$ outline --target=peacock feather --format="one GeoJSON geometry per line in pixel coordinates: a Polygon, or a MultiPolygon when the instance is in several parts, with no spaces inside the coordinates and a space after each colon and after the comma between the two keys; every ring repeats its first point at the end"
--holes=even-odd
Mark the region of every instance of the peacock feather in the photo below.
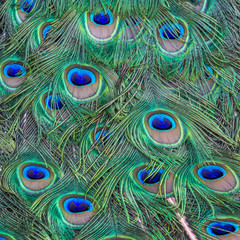
{"type": "Polygon", "coordinates": [[[240,240],[240,57],[240,0],[27,0],[0,0],[0,187],[0,240],[158,240],[208,240],[212,239],[231,240],[240,240]]]}

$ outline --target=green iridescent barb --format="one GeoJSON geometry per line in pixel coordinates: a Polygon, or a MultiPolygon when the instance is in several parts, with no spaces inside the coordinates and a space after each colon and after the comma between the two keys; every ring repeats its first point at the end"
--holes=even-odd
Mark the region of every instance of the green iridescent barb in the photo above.
{"type": "Polygon", "coordinates": [[[239,189],[240,167],[240,44],[240,0],[39,0],[0,0],[0,203],[0,240],[151,240],[207,240],[211,239],[240,240],[240,200],[239,189]]]}

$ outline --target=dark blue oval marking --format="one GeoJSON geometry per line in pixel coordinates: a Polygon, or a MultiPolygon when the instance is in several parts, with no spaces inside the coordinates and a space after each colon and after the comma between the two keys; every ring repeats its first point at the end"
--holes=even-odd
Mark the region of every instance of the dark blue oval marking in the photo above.
{"type": "Polygon", "coordinates": [[[230,221],[222,222],[224,221],[221,221],[217,222],[213,222],[208,225],[207,229],[207,233],[212,236],[225,236],[233,233],[238,231],[239,227],[236,223],[230,221]]]}
{"type": "Polygon", "coordinates": [[[27,72],[24,66],[21,65],[16,63],[9,63],[11,64],[7,64],[4,68],[3,72],[5,76],[12,78],[17,78],[25,76],[27,72]]]}
{"type": "Polygon", "coordinates": [[[90,85],[96,82],[96,78],[94,73],[88,70],[84,69],[77,68],[73,68],[68,72],[67,77],[68,82],[72,84],[73,85],[80,87],[84,87],[85,86],[90,85]]]}
{"type": "Polygon", "coordinates": [[[35,0],[26,0],[21,2],[20,7],[23,12],[29,13],[32,9],[35,3],[35,0]]]}
{"type": "Polygon", "coordinates": [[[184,28],[180,23],[174,24],[176,23],[169,23],[171,24],[166,24],[162,26],[159,30],[159,36],[164,39],[169,40],[177,40],[183,37],[184,33],[184,28]]]}
{"type": "Polygon", "coordinates": [[[50,173],[49,172],[46,168],[38,166],[31,165],[26,167],[23,170],[23,174],[24,178],[25,178],[29,180],[41,180],[46,179],[50,177],[50,173]]]}
{"type": "Polygon", "coordinates": [[[101,13],[96,14],[95,15],[93,11],[90,15],[90,20],[97,25],[104,26],[106,26],[112,24],[114,19],[113,20],[113,16],[112,14],[108,9],[107,12],[102,11],[101,13]]]}
{"type": "Polygon", "coordinates": [[[209,181],[214,180],[220,179],[220,178],[224,177],[227,173],[225,169],[219,166],[212,165],[210,166],[204,166],[198,169],[198,174],[201,179],[209,181]]]}
{"type": "Polygon", "coordinates": [[[161,169],[156,173],[155,174],[154,169],[150,169],[146,170],[147,169],[143,169],[138,172],[138,177],[139,181],[143,184],[155,184],[159,182],[160,182],[161,177],[163,172],[163,170],[161,169]],[[153,173],[154,171],[154,175],[153,173]]]}
{"type": "Polygon", "coordinates": [[[90,201],[83,198],[77,197],[73,198],[70,198],[64,201],[64,209],[68,212],[73,214],[80,213],[90,211],[94,210],[93,209],[93,205],[90,201]]]}
{"type": "Polygon", "coordinates": [[[106,144],[108,140],[108,139],[111,135],[113,132],[113,131],[108,134],[107,135],[107,131],[106,129],[103,133],[102,130],[99,130],[95,135],[95,139],[98,143],[101,147],[102,146],[106,144]],[[101,139],[101,138],[103,138],[102,142],[101,139]]]}
{"type": "Polygon", "coordinates": [[[155,114],[150,117],[148,121],[149,123],[149,125],[152,129],[160,131],[168,131],[174,129],[176,126],[176,124],[173,118],[168,115],[159,113],[160,114],[155,114]]]}
{"type": "Polygon", "coordinates": [[[51,25],[48,25],[44,27],[43,32],[42,34],[44,39],[46,39],[49,32],[52,27],[51,25]]]}
{"type": "Polygon", "coordinates": [[[52,96],[54,95],[50,95],[48,96],[47,96],[45,100],[45,105],[46,103],[47,108],[54,110],[59,110],[63,108],[63,103],[61,101],[59,96],[56,95],[52,96]]]}

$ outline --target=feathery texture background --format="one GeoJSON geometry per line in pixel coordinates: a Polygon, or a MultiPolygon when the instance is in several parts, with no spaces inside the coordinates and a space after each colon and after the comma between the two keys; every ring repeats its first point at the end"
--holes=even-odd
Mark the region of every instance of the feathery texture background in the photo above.
{"type": "Polygon", "coordinates": [[[240,122],[240,33],[240,0],[0,0],[0,159],[1,163],[0,186],[0,240],[19,240],[83,240],[143,240],[147,239],[198,240],[206,239],[240,240],[240,199],[239,188],[240,166],[239,144],[240,122]]]}

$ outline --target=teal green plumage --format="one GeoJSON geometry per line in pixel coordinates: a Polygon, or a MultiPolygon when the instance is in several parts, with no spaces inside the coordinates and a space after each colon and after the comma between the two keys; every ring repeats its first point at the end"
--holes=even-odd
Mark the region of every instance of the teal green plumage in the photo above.
{"type": "Polygon", "coordinates": [[[0,180],[0,239],[109,240],[174,239],[207,239],[240,240],[240,206],[239,189],[240,167],[239,143],[240,139],[239,122],[240,99],[239,16],[240,0],[169,0],[165,1],[119,0],[68,1],[62,0],[6,0],[0,2],[1,37],[0,42],[0,158],[1,163],[0,180]]]}

